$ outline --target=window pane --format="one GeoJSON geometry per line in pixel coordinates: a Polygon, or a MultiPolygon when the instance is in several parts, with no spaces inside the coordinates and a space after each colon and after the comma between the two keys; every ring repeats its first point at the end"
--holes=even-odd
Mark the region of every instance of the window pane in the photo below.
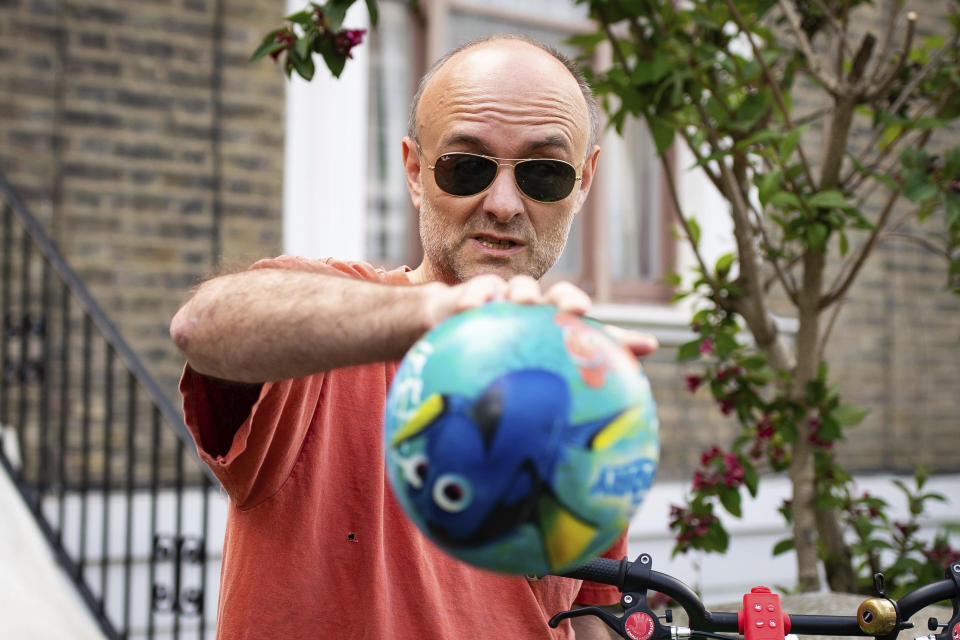
{"type": "Polygon", "coordinates": [[[655,280],[663,277],[661,237],[662,233],[660,165],[646,123],[632,118],[625,122],[622,138],[610,132],[605,139],[601,159],[607,192],[607,235],[610,275],[615,280],[655,280]]]}
{"type": "Polygon", "coordinates": [[[408,235],[414,219],[406,185],[401,157],[400,142],[406,132],[408,111],[413,92],[413,41],[414,24],[404,3],[380,2],[378,28],[370,33],[370,61],[369,156],[367,238],[367,259],[378,264],[400,265],[408,262],[408,235]]]}
{"type": "Polygon", "coordinates": [[[498,34],[520,34],[528,36],[553,47],[565,55],[574,59],[581,53],[578,49],[564,43],[573,33],[566,31],[556,30],[522,21],[476,14],[460,10],[450,10],[449,17],[447,42],[449,50],[473,40],[498,34]]]}
{"type": "Polygon", "coordinates": [[[575,4],[571,2],[563,2],[556,0],[459,0],[460,5],[472,5],[482,10],[498,10],[535,18],[547,15],[552,21],[568,21],[572,22],[587,21],[590,8],[584,4],[575,4]]]}

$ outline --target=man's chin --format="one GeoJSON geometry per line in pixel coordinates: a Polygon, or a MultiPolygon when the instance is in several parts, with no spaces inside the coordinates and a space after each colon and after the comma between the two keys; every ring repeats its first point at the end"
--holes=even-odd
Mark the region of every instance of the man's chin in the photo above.
{"type": "Polygon", "coordinates": [[[543,274],[532,266],[526,263],[506,261],[488,262],[486,261],[461,265],[454,271],[461,282],[482,275],[492,274],[506,280],[518,275],[527,275],[537,279],[543,274]]]}

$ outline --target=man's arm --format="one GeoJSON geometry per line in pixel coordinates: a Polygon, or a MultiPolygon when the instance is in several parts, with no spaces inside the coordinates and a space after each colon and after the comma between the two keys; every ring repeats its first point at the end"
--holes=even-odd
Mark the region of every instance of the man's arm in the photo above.
{"type": "MultiPolygon", "coordinates": [[[[590,308],[589,296],[569,283],[560,283],[544,293],[534,279],[519,275],[508,282],[494,275],[482,275],[454,287],[435,282],[410,286],[386,285],[330,275],[291,270],[259,269],[214,278],[204,283],[173,317],[170,334],[196,372],[225,380],[253,383],[299,377],[350,365],[399,359],[426,331],[456,313],[495,300],[508,300],[519,303],[551,303],[566,311],[582,314],[590,308]]],[[[638,334],[636,345],[630,345],[639,356],[655,347],[655,341],[638,334]]]]}

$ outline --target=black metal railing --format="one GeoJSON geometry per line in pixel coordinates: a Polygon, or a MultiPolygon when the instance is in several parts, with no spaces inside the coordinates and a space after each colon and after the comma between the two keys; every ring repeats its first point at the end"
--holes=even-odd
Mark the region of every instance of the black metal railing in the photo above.
{"type": "Polygon", "coordinates": [[[12,478],[59,561],[109,639],[206,638],[212,635],[219,546],[208,546],[211,530],[222,528],[223,501],[217,498],[218,485],[196,457],[182,418],[4,177],[0,178],[0,465],[12,478]]]}

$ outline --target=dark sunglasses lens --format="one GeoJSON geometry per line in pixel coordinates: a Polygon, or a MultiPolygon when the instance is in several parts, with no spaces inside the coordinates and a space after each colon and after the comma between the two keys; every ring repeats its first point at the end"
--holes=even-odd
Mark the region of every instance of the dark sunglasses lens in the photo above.
{"type": "Polygon", "coordinates": [[[456,196],[470,196],[481,192],[489,186],[497,174],[498,166],[494,161],[480,156],[468,154],[447,154],[439,157],[435,163],[434,172],[436,183],[443,191],[456,196]]]}
{"type": "Polygon", "coordinates": [[[562,161],[545,159],[525,161],[517,164],[514,169],[517,183],[521,190],[532,199],[543,202],[556,202],[565,198],[571,193],[576,182],[576,171],[574,167],[562,161]]]}

